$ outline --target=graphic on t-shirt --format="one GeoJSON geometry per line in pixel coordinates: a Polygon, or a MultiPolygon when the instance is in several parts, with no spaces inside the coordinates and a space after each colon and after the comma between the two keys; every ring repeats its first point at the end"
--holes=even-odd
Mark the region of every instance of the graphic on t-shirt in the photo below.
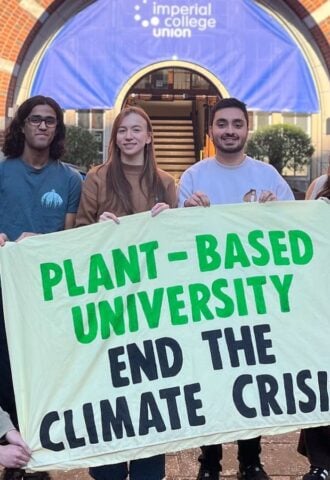
{"type": "Polygon", "coordinates": [[[243,197],[243,201],[246,202],[253,202],[257,201],[256,190],[254,189],[250,189],[243,197]]]}
{"type": "Polygon", "coordinates": [[[41,201],[42,206],[43,206],[47,208],[56,208],[62,205],[63,204],[63,200],[61,196],[53,189],[49,192],[47,192],[42,196],[41,201]]]}

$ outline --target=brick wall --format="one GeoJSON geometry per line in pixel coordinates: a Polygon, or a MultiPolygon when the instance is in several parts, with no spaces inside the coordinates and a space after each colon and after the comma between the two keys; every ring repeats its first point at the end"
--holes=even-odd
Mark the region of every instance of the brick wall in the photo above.
{"type": "Polygon", "coordinates": [[[65,0],[29,0],[25,1],[13,0],[9,2],[6,0],[0,0],[0,118],[5,116],[8,107],[12,105],[12,101],[16,84],[16,76],[21,62],[34,37],[41,26],[41,22],[37,19],[33,6],[39,7],[44,10],[45,16],[52,13],[65,0]],[[24,8],[24,4],[31,5],[28,9],[24,8]]]}
{"type": "MultiPolygon", "coordinates": [[[[325,20],[311,30],[314,37],[318,40],[317,42],[322,52],[329,70],[330,68],[330,44],[329,46],[330,40],[330,17],[326,20],[325,20]]],[[[329,7],[330,9],[330,4],[329,7]]]]}
{"type": "MultiPolygon", "coordinates": [[[[321,22],[317,25],[313,26],[310,30],[324,57],[327,65],[330,70],[330,45],[329,47],[330,39],[330,20],[329,18],[326,20],[321,22]]],[[[286,2],[290,7],[297,15],[300,19],[304,20],[305,19],[319,8],[327,4],[329,4],[328,0],[286,0],[286,2]]],[[[329,5],[328,8],[330,9],[329,5]]]]}

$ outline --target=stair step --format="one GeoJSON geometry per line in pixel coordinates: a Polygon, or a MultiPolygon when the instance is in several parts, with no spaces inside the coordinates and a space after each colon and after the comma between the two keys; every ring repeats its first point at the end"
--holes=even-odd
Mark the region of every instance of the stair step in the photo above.
{"type": "MultiPolygon", "coordinates": [[[[183,136],[182,132],[178,132],[174,131],[172,132],[157,132],[154,136],[154,140],[158,139],[156,138],[171,137],[181,137],[183,136]]],[[[186,132],[183,138],[188,138],[192,140],[193,142],[193,132],[186,132]]]]}
{"type": "Polygon", "coordinates": [[[153,126],[155,151],[158,167],[171,173],[177,180],[185,170],[196,162],[193,132],[192,119],[152,118],[151,121],[153,126]]]}
{"type": "Polygon", "coordinates": [[[167,145],[171,146],[174,145],[176,146],[181,145],[186,146],[193,145],[191,138],[185,139],[187,138],[162,138],[156,141],[155,143],[155,147],[156,149],[157,145],[167,145]]]}
{"type": "Polygon", "coordinates": [[[189,152],[179,152],[167,151],[163,151],[156,154],[156,155],[158,159],[166,157],[170,157],[175,159],[176,158],[180,158],[181,160],[185,158],[187,158],[187,159],[191,158],[195,159],[195,156],[193,151],[189,152]]]}
{"type": "Polygon", "coordinates": [[[183,172],[192,164],[181,164],[177,163],[175,164],[160,162],[158,162],[158,167],[164,170],[172,173],[179,172],[183,172]]]}
{"type": "Polygon", "coordinates": [[[178,144],[172,145],[168,143],[160,144],[155,145],[155,151],[167,150],[175,148],[175,151],[182,150],[187,152],[189,151],[194,152],[194,148],[190,145],[190,142],[188,145],[182,144],[178,144]]]}
{"type": "Polygon", "coordinates": [[[193,128],[192,124],[183,125],[174,123],[170,123],[172,124],[170,125],[166,123],[161,123],[163,124],[155,125],[153,126],[153,130],[157,132],[163,130],[163,128],[166,128],[166,130],[177,130],[177,129],[185,131],[188,130],[192,130],[193,128]]]}
{"type": "Polygon", "coordinates": [[[178,133],[183,136],[190,135],[188,136],[193,135],[193,129],[191,128],[187,128],[183,129],[178,127],[179,128],[170,128],[172,129],[166,128],[162,128],[158,130],[155,129],[153,130],[154,136],[160,136],[165,134],[166,135],[170,135],[178,133]]]}
{"type": "Polygon", "coordinates": [[[195,163],[195,157],[183,157],[179,158],[177,157],[173,158],[165,157],[158,157],[157,155],[157,164],[161,164],[168,163],[172,165],[173,164],[174,165],[178,163],[182,164],[186,164],[186,168],[190,165],[195,163]]]}
{"type": "Polygon", "coordinates": [[[160,119],[154,120],[156,119],[151,119],[152,125],[169,125],[173,124],[190,125],[192,124],[192,121],[189,119],[185,120],[175,119],[160,119]]]}

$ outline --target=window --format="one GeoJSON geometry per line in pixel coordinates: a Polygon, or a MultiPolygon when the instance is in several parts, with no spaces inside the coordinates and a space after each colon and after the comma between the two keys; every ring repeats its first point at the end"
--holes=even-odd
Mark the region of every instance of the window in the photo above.
{"type": "Polygon", "coordinates": [[[248,126],[249,132],[253,132],[254,130],[254,124],[255,124],[254,120],[254,116],[253,112],[249,111],[248,112],[248,122],[249,128],[248,126]]]}
{"type": "Polygon", "coordinates": [[[285,123],[295,125],[303,130],[306,134],[310,135],[311,128],[310,121],[310,115],[305,114],[287,113],[283,113],[282,115],[283,123],[285,123]]]}
{"type": "Polygon", "coordinates": [[[256,112],[255,117],[256,115],[256,128],[262,128],[271,125],[271,114],[268,112],[256,112]]]}
{"type": "Polygon", "coordinates": [[[249,123],[249,132],[254,132],[258,129],[268,126],[272,124],[272,120],[271,113],[267,112],[254,111],[248,111],[249,123]]]}
{"type": "MultiPolygon", "coordinates": [[[[311,127],[310,116],[306,114],[299,114],[292,112],[294,113],[282,113],[282,117],[283,123],[294,125],[300,128],[308,135],[310,135],[311,127]]],[[[294,168],[287,168],[283,169],[283,175],[288,176],[292,176],[305,177],[309,175],[309,166],[305,166],[297,168],[294,165],[294,168]]]]}
{"type": "Polygon", "coordinates": [[[104,110],[76,110],[76,125],[89,131],[93,134],[96,140],[99,145],[98,156],[100,161],[103,161],[103,154],[104,132],[104,110]]]}

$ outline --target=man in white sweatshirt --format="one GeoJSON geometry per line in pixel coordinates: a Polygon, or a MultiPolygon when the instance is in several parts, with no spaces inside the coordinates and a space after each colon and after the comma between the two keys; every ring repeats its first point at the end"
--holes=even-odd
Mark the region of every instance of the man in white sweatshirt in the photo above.
{"type": "MultiPolygon", "coordinates": [[[[178,193],[179,197],[178,203],[180,207],[194,207],[201,206],[206,207],[212,204],[221,204],[240,203],[244,201],[254,201],[265,202],[279,200],[293,200],[294,196],[289,186],[273,166],[251,158],[244,153],[244,149],[248,134],[248,114],[245,104],[234,98],[225,98],[216,103],[211,112],[210,119],[209,134],[215,146],[216,155],[196,163],[185,171],[180,180],[178,193]]],[[[270,480],[262,465],[260,459],[261,448],[260,444],[261,436],[247,440],[238,440],[238,452],[239,470],[237,474],[239,480],[270,480]]],[[[197,480],[219,480],[221,468],[222,448],[220,444],[201,447],[202,452],[199,458],[200,466],[197,480]]]]}

